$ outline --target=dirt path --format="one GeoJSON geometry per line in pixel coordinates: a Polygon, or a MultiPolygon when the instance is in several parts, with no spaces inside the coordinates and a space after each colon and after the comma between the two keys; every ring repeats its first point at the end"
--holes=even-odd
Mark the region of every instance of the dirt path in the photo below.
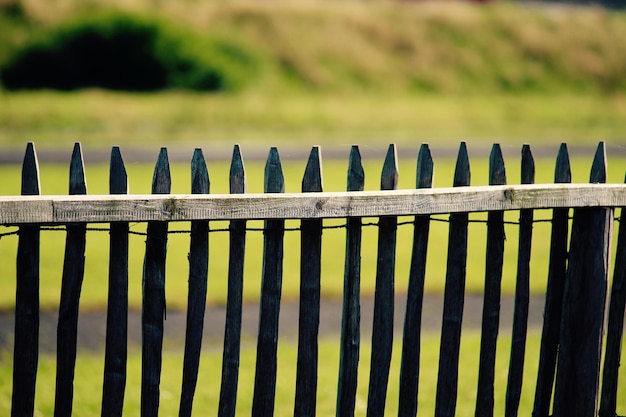
{"type": "MultiPolygon", "coordinates": [[[[104,349],[106,325],[106,312],[84,312],[79,316],[78,349],[100,351],[104,349]]],[[[204,337],[204,349],[221,349],[224,329],[225,306],[208,306],[205,316],[204,337]]],[[[342,309],[341,300],[322,300],[319,332],[320,338],[335,338],[340,334],[342,309]]],[[[186,311],[168,311],[165,323],[164,346],[167,350],[180,348],[184,345],[186,315],[186,311]]],[[[444,298],[440,295],[425,295],[423,311],[423,332],[439,332],[441,328],[441,318],[444,298]]],[[[281,305],[279,336],[297,342],[299,307],[297,302],[286,302],[281,305]]],[[[54,353],[56,349],[56,312],[49,311],[42,313],[40,323],[40,348],[43,352],[54,353]]],[[[468,294],[465,299],[463,325],[463,330],[480,330],[482,313],[482,295],[468,294]]],[[[258,322],[258,304],[250,303],[243,306],[242,339],[243,343],[255,344],[258,322]]],[[[0,318],[0,350],[13,350],[14,318],[12,313],[1,313],[0,318]]],[[[361,337],[363,342],[370,341],[373,313],[373,297],[363,297],[361,303],[361,337]]],[[[514,297],[508,295],[502,297],[501,308],[500,332],[503,336],[510,335],[513,313],[514,297]]],[[[542,321],[544,300],[542,296],[532,296],[530,300],[529,317],[529,329],[540,330],[542,321]]],[[[129,315],[129,344],[139,346],[141,342],[141,311],[131,311],[129,315]]],[[[396,297],[395,331],[398,339],[401,337],[406,300],[404,294],[396,297]]]]}

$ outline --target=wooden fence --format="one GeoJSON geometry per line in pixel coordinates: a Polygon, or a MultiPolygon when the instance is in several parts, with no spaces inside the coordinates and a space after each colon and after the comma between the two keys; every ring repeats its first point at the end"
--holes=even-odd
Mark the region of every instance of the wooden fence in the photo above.
{"type": "Polygon", "coordinates": [[[504,241],[504,210],[519,210],[519,245],[514,317],[505,411],[506,416],[517,416],[523,377],[529,302],[529,271],[534,209],[553,209],[549,268],[533,416],[588,416],[615,417],[618,392],[618,376],[626,297],[626,232],[621,222],[612,279],[609,272],[614,208],[626,206],[626,186],[606,183],[606,153],[603,142],[598,146],[588,184],[572,184],[567,147],[562,145],[557,156],[554,185],[534,185],[534,162],[529,146],[523,146],[521,185],[508,185],[500,146],[493,145],[489,163],[489,186],[471,187],[467,148],[461,143],[452,188],[432,189],[433,163],[427,144],[419,150],[415,190],[397,190],[398,174],[395,146],[390,146],[382,172],[380,192],[364,192],[364,174],[358,147],[351,148],[346,192],[323,192],[320,150],[312,149],[302,183],[302,193],[286,194],[278,151],[272,147],[265,168],[264,194],[246,194],[246,178],[239,148],[235,146],[230,173],[230,195],[210,195],[207,170],[201,150],[195,150],[191,164],[192,195],[171,195],[167,150],[161,149],[154,173],[151,195],[128,195],[126,170],[118,147],[111,150],[110,195],[87,195],[81,147],[76,144],[70,165],[70,196],[40,196],[37,155],[32,144],[27,147],[22,173],[22,196],[0,196],[0,226],[19,226],[12,410],[12,416],[33,416],[38,357],[40,229],[45,225],[66,225],[67,233],[58,324],[55,416],[71,416],[77,339],[78,306],[84,272],[84,257],[87,223],[110,223],[110,264],[102,416],[121,416],[126,382],[128,294],[128,248],[129,222],[148,222],[143,278],[141,416],[158,415],[165,306],[165,264],[169,222],[190,220],[189,291],[180,416],[190,416],[197,380],[207,288],[209,220],[230,220],[230,237],[227,299],[219,416],[235,415],[241,334],[243,266],[247,220],[264,219],[264,254],[252,415],[273,416],[277,373],[278,324],[282,282],[283,240],[286,219],[301,219],[301,282],[297,370],[294,416],[313,416],[316,412],[322,230],[324,218],[346,218],[346,240],[344,290],[336,416],[354,416],[360,346],[360,282],[362,217],[378,217],[378,254],[367,416],[383,416],[386,402],[393,337],[395,253],[398,216],[415,216],[399,384],[399,416],[416,416],[420,364],[420,337],[429,230],[432,214],[450,213],[447,263],[435,416],[455,416],[458,385],[459,354],[465,291],[469,212],[487,211],[486,268],[481,342],[475,413],[478,417],[494,415],[494,369],[499,323],[504,241]]]}

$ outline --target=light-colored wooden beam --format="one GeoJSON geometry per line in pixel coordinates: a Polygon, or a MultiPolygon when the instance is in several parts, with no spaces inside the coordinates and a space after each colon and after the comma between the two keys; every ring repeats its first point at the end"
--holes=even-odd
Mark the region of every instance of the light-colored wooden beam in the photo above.
{"type": "Polygon", "coordinates": [[[615,207],[626,206],[626,184],[546,184],[540,185],[517,185],[462,187],[429,189],[352,192],[335,192],[284,194],[237,194],[189,195],[185,194],[137,195],[0,196],[0,225],[30,224],[60,224],[80,222],[103,223],[122,221],[130,222],[250,219],[291,219],[396,216],[422,214],[432,214],[568,207],[589,207],[598,206],[615,207]]]}

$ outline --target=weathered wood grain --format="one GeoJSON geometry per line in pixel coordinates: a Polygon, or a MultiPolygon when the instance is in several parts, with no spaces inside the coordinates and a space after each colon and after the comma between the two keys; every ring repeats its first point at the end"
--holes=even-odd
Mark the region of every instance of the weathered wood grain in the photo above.
{"type": "MultiPolygon", "coordinates": [[[[562,314],[563,288],[564,290],[567,259],[567,248],[569,224],[569,208],[555,208],[553,212],[547,286],[544,313],[537,379],[532,417],[548,417],[552,396],[556,366],[558,347],[559,332],[562,314]]],[[[564,186],[571,181],[570,161],[566,144],[562,143],[558,152],[555,169],[555,183],[559,186],[564,186]]]]}
{"type": "MultiPolygon", "coordinates": [[[[294,415],[299,416],[316,416],[316,399],[318,372],[318,336],[320,313],[320,289],[322,234],[322,219],[307,219],[301,221],[300,300],[299,317],[298,350],[294,415]]],[[[302,192],[319,192],[323,191],[321,158],[319,146],[314,146],[311,151],[302,181],[302,192]]]]}
{"type": "MultiPolygon", "coordinates": [[[[367,416],[380,416],[384,415],[393,342],[394,292],[395,264],[397,216],[385,216],[379,218],[378,229],[378,248],[372,334],[372,353],[370,361],[370,375],[368,395],[367,416]]],[[[383,166],[381,178],[381,190],[396,190],[399,176],[396,145],[392,143],[389,147],[383,166]]]]}
{"type": "MultiPolygon", "coordinates": [[[[259,331],[257,342],[256,368],[252,410],[252,417],[268,417],[273,416],[277,373],[277,354],[278,330],[282,286],[283,258],[284,219],[265,220],[264,235],[264,244],[259,319],[259,331]]],[[[268,193],[282,193],[285,189],[283,173],[278,152],[276,148],[272,146],[265,166],[264,191],[268,193]]]]}
{"type": "MultiPolygon", "coordinates": [[[[354,416],[358,373],[358,366],[360,350],[360,290],[361,252],[362,223],[360,218],[353,217],[347,219],[345,268],[344,273],[344,282],[339,372],[336,413],[337,417],[350,417],[354,416]]],[[[347,187],[348,192],[363,191],[365,175],[358,146],[352,146],[349,159],[347,187]]]]}
{"type": "Polygon", "coordinates": [[[618,371],[620,366],[624,319],[626,304],[626,210],[621,208],[621,217],[618,236],[612,286],[610,299],[605,354],[599,415],[599,417],[615,417],[618,392],[618,371]]]}
{"type": "MultiPolygon", "coordinates": [[[[221,386],[218,413],[219,417],[235,417],[239,368],[242,313],[242,303],[243,281],[245,250],[246,220],[234,220],[230,222],[229,250],[228,286],[225,327],[221,386]]],[[[230,194],[242,194],[246,192],[246,178],[244,166],[239,146],[235,145],[231,162],[230,173],[230,194]]]]}
{"type": "MultiPolygon", "coordinates": [[[[32,416],[34,412],[35,389],[38,363],[39,327],[40,229],[38,225],[20,226],[17,254],[16,271],[15,337],[14,342],[12,403],[11,417],[32,416]]],[[[23,162],[21,190],[21,195],[38,195],[40,191],[39,169],[38,160],[34,145],[31,141],[27,146],[23,162]]]]}
{"type": "Polygon", "coordinates": [[[438,214],[529,209],[555,209],[573,207],[620,207],[626,205],[626,184],[543,184],[536,185],[476,186],[463,189],[446,188],[384,191],[364,191],[355,193],[333,192],[298,194],[193,195],[189,194],[142,195],[40,196],[10,196],[0,197],[0,225],[38,224],[101,223],[122,221],[135,222],[159,221],[163,222],[203,220],[338,218],[349,217],[367,217],[438,214]]]}
{"type": "MultiPolygon", "coordinates": [[[[553,416],[558,417],[596,416],[598,411],[598,395],[601,353],[604,325],[604,321],[613,215],[612,208],[597,207],[599,208],[579,208],[574,210],[569,258],[563,297],[563,313],[559,341],[559,349],[555,387],[553,416]]],[[[606,152],[602,141],[598,147],[592,168],[590,181],[603,181],[606,177],[606,152]]]]}
{"type": "MultiPolygon", "coordinates": [[[[84,274],[86,234],[86,223],[81,223],[67,224],[67,234],[63,267],[61,291],[57,330],[57,368],[56,375],[55,408],[54,413],[55,417],[66,416],[71,416],[72,412],[74,376],[77,345],[77,328],[80,296],[84,274]]],[[[70,163],[69,194],[86,194],[86,185],[82,150],[80,144],[76,142],[70,163]]]]}
{"type": "MultiPolygon", "coordinates": [[[[108,288],[107,320],[104,375],[102,405],[101,416],[121,416],[122,412],[126,382],[128,317],[128,276],[129,224],[125,222],[110,223],[109,281],[108,288]]],[[[110,162],[109,190],[111,194],[128,194],[128,180],[126,171],[119,147],[112,147],[110,162]]]]}
{"type": "MultiPolygon", "coordinates": [[[[430,221],[430,216],[426,215],[415,216],[412,252],[408,286],[405,318],[403,331],[402,354],[400,373],[399,402],[398,416],[403,417],[415,417],[417,413],[418,386],[420,369],[419,363],[421,343],[421,326],[426,260],[430,221]]],[[[417,162],[416,188],[431,188],[432,184],[434,167],[432,157],[428,145],[423,144],[420,149],[417,162]]]]}
{"type": "MultiPolygon", "coordinates": [[[[165,269],[168,223],[166,222],[153,221],[148,223],[143,275],[142,332],[142,374],[141,397],[141,417],[157,417],[159,408],[163,334],[163,328],[166,311],[165,296],[165,269]]],[[[152,183],[152,193],[157,194],[165,194],[170,192],[171,186],[171,179],[167,149],[161,148],[155,167],[152,183]]]]}
{"type": "MultiPolygon", "coordinates": [[[[209,230],[209,221],[193,221],[191,225],[189,260],[188,297],[186,323],[185,348],[183,366],[183,375],[179,413],[179,417],[187,417],[191,416],[193,402],[198,376],[206,301],[208,272],[209,230]]],[[[209,176],[202,150],[198,148],[194,151],[191,163],[191,190],[193,194],[208,194],[210,190],[209,176]]]]}
{"type": "MultiPolygon", "coordinates": [[[[505,407],[505,417],[517,417],[522,386],[528,321],[529,301],[530,268],[531,248],[532,244],[533,210],[520,210],[520,215],[516,285],[511,349],[505,407]]],[[[530,184],[534,183],[535,173],[535,166],[533,157],[529,146],[525,144],[522,149],[521,172],[521,183],[530,184]]]]}
{"type": "MultiPolygon", "coordinates": [[[[458,381],[458,369],[461,329],[463,313],[467,255],[468,233],[468,213],[452,213],[450,217],[446,277],[444,297],[443,317],[435,408],[435,417],[454,417],[456,408],[458,381]]],[[[453,183],[455,187],[470,186],[470,166],[465,142],[462,141],[457,159],[453,183]]]]}
{"type": "MultiPolygon", "coordinates": [[[[476,408],[476,415],[488,417],[493,416],[494,410],[494,388],[496,349],[499,326],[501,287],[505,237],[504,226],[504,211],[489,211],[487,225],[487,239],[484,296],[480,356],[476,408]]],[[[506,177],[505,166],[500,146],[494,143],[489,160],[489,185],[506,185],[506,177]]]]}

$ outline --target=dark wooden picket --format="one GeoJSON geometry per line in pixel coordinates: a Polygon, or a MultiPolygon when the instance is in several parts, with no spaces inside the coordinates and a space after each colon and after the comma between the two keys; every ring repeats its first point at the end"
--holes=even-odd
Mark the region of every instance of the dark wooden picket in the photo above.
{"type": "MultiPolygon", "coordinates": [[[[414,417],[417,412],[417,399],[420,367],[419,363],[421,339],[421,326],[427,251],[430,221],[430,215],[415,216],[412,252],[408,286],[403,336],[400,378],[399,409],[399,417],[414,417]]],[[[434,168],[432,157],[428,145],[423,144],[420,149],[417,162],[416,188],[431,188],[432,184],[434,168]]]]}
{"type": "MultiPolygon", "coordinates": [[[[116,222],[110,224],[110,249],[106,339],[102,408],[102,416],[121,416],[122,412],[126,382],[128,315],[128,264],[129,242],[129,222],[116,222]]],[[[128,194],[128,180],[126,171],[119,147],[114,147],[111,153],[109,187],[111,194],[128,194]]]]}
{"type": "MultiPolygon", "coordinates": [[[[555,185],[544,189],[534,188],[534,161],[529,145],[522,148],[521,186],[506,186],[505,164],[499,144],[492,146],[488,187],[470,187],[470,167],[466,144],[461,142],[457,158],[450,205],[442,205],[440,193],[432,189],[433,161],[428,145],[422,145],[417,160],[416,190],[421,199],[407,200],[397,188],[399,174],[396,146],[390,145],[382,168],[380,192],[363,193],[365,176],[358,147],[352,147],[349,159],[347,193],[323,193],[320,148],[312,148],[302,181],[302,193],[287,196],[278,150],[272,147],[266,161],[264,194],[238,200],[214,196],[227,205],[211,207],[231,213],[205,216],[176,207],[183,199],[211,206],[213,200],[195,198],[210,191],[209,174],[201,149],[194,150],[191,165],[191,196],[167,196],[155,206],[148,195],[134,200],[128,193],[128,179],[119,147],[111,149],[110,192],[117,208],[129,200],[138,213],[116,212],[107,217],[98,195],[63,202],[56,197],[36,207],[32,198],[6,202],[0,196],[0,222],[19,225],[16,295],[12,416],[33,416],[38,357],[40,227],[45,224],[62,224],[67,231],[57,334],[57,366],[54,416],[72,415],[78,312],[83,275],[87,222],[110,223],[109,285],[101,415],[122,416],[127,372],[129,221],[147,221],[146,246],[143,273],[141,416],[158,416],[159,406],[165,306],[165,264],[169,221],[191,220],[187,317],[179,416],[191,416],[199,371],[208,279],[209,220],[230,219],[228,285],[218,416],[233,417],[236,411],[241,337],[245,244],[247,219],[264,219],[264,243],[252,416],[273,416],[279,369],[277,359],[285,219],[300,219],[300,304],[294,416],[317,415],[322,235],[324,217],[346,218],[346,248],[336,416],[353,416],[356,411],[360,342],[360,284],[362,216],[359,199],[366,195],[378,210],[378,250],[367,404],[367,416],[385,415],[393,342],[396,233],[399,215],[414,215],[413,247],[408,282],[400,368],[398,416],[416,417],[418,409],[422,310],[431,213],[449,213],[448,252],[435,406],[435,416],[453,417],[456,411],[467,258],[469,212],[487,211],[487,241],[482,332],[475,412],[476,416],[494,416],[496,346],[500,321],[500,290],[504,257],[504,210],[520,210],[515,302],[504,415],[518,416],[523,382],[529,314],[531,245],[535,209],[553,208],[547,289],[532,417],[548,417],[553,402],[553,416],[616,417],[619,366],[626,299],[626,226],[620,223],[612,288],[608,291],[613,209],[626,206],[626,188],[601,185],[606,182],[606,151],[604,143],[598,144],[589,181],[605,191],[585,200],[583,194],[594,189],[589,187],[570,188],[571,176],[566,144],[559,149],[555,171],[555,185]],[[50,213],[27,212],[22,221],[12,222],[22,205],[50,213]],[[264,201],[271,201],[294,215],[276,216],[264,201]],[[568,239],[569,207],[573,208],[572,234],[568,239]],[[496,199],[501,204],[483,205],[484,198],[496,199]],[[248,201],[264,216],[249,212],[248,201]],[[87,212],[73,213],[81,205],[88,206],[87,212]],[[269,200],[270,194],[281,194],[281,199],[269,200]],[[608,324],[605,345],[603,341],[605,320],[608,324]]],[[[24,159],[21,195],[40,195],[38,162],[33,143],[28,145],[24,159]]],[[[87,194],[81,146],[76,143],[70,165],[70,195],[87,194]]],[[[152,182],[152,194],[170,194],[171,182],[166,148],[160,150],[152,182]]],[[[239,147],[235,145],[230,172],[230,195],[246,193],[246,176],[239,147]]]]}
{"type": "MultiPolygon", "coordinates": [[[[520,216],[517,272],[511,349],[505,408],[505,417],[517,417],[522,387],[528,320],[529,304],[530,268],[533,220],[534,214],[532,209],[520,210],[520,216]]],[[[533,157],[529,146],[524,144],[522,151],[521,159],[521,184],[533,184],[535,177],[535,166],[533,157]]]]}
{"type": "MultiPolygon", "coordinates": [[[[356,396],[359,357],[360,351],[360,282],[362,222],[361,218],[352,217],[347,219],[346,244],[346,254],[344,276],[344,288],[340,350],[340,357],[336,414],[339,417],[349,417],[354,415],[356,396]]],[[[353,146],[350,153],[348,170],[347,191],[352,192],[363,191],[365,176],[358,147],[353,146]]]]}
{"type": "MultiPolygon", "coordinates": [[[[230,233],[228,279],[228,290],[222,368],[222,374],[220,396],[218,411],[218,417],[234,417],[236,408],[236,398],[238,382],[242,313],[242,301],[244,266],[246,226],[246,220],[232,220],[230,224],[230,233]]],[[[246,192],[246,179],[242,156],[238,144],[233,151],[229,178],[231,194],[242,194],[246,192]]]]}
{"type": "MultiPolygon", "coordinates": [[[[379,220],[378,251],[376,276],[374,312],[372,334],[372,352],[370,366],[370,375],[367,410],[367,416],[382,416],[384,413],[393,343],[394,293],[394,281],[396,242],[397,216],[382,216],[379,220]]],[[[392,190],[397,189],[399,171],[398,170],[397,151],[395,145],[390,145],[383,166],[381,178],[381,190],[392,190]]]]}
{"type": "MultiPolygon", "coordinates": [[[[68,224],[64,259],[61,291],[57,330],[57,363],[54,417],[71,416],[72,411],[74,376],[77,345],[77,330],[80,295],[84,276],[86,233],[86,223],[68,224]]],[[[75,195],[87,194],[82,150],[80,144],[75,143],[70,165],[69,195],[75,195]]]]}
{"type": "MultiPolygon", "coordinates": [[[[14,344],[12,408],[11,413],[12,417],[33,415],[38,360],[39,338],[39,295],[40,225],[24,225],[19,227],[19,237],[17,255],[16,274],[15,340],[14,344]]],[[[22,176],[21,195],[40,195],[39,169],[37,157],[33,143],[28,143],[22,169],[22,176]]]]}
{"type": "MultiPolygon", "coordinates": [[[[168,226],[168,222],[149,222],[147,228],[146,247],[143,276],[142,333],[142,375],[141,398],[141,417],[157,417],[159,407],[163,336],[164,321],[166,312],[165,295],[165,268],[168,226]]],[[[163,147],[159,154],[155,168],[152,183],[152,194],[169,194],[171,189],[171,178],[167,150],[163,147]]]]}
{"type": "MultiPolygon", "coordinates": [[[[468,213],[455,213],[450,215],[446,279],[445,285],[442,329],[435,411],[436,417],[451,417],[455,415],[457,397],[459,353],[464,301],[468,237],[468,213]]],[[[458,154],[453,183],[454,187],[470,186],[470,170],[469,159],[465,142],[462,142],[458,154]]]]}
{"type": "MultiPolygon", "coordinates": [[[[301,221],[301,247],[299,328],[296,388],[294,411],[294,415],[301,416],[316,416],[318,351],[318,335],[320,315],[320,289],[321,267],[322,229],[322,219],[308,219],[301,221]]],[[[302,192],[323,192],[320,148],[316,146],[311,151],[302,182],[302,192]]]]}

